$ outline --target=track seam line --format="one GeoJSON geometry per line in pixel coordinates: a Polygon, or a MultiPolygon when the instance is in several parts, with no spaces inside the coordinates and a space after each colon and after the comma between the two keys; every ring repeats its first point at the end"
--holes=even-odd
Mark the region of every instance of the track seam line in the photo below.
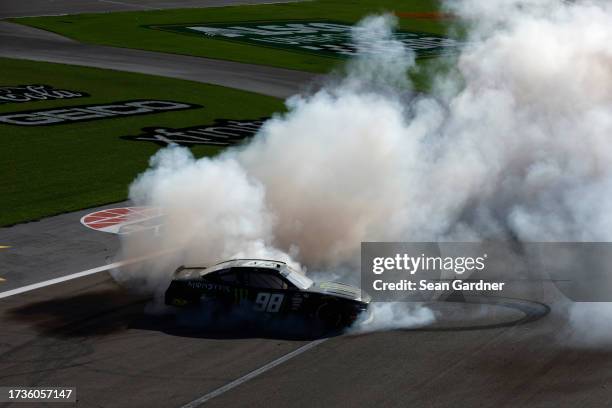
{"type": "Polygon", "coordinates": [[[221,387],[216,389],[189,403],[180,407],[181,408],[195,408],[202,405],[211,399],[216,397],[252,379],[289,360],[311,349],[328,340],[328,338],[315,340],[277,359],[272,361],[261,367],[221,387]]]}

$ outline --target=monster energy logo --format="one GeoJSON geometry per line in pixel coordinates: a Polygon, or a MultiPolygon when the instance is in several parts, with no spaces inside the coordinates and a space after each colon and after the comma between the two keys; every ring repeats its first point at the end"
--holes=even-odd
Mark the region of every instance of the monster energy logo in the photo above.
{"type": "Polygon", "coordinates": [[[241,304],[247,300],[248,300],[248,289],[242,288],[235,288],[233,289],[234,295],[234,303],[237,304],[241,304]]]}

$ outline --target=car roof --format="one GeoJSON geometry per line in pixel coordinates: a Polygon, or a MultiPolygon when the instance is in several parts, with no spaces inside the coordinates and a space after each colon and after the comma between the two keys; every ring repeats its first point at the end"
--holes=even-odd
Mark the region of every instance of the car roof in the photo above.
{"type": "Polygon", "coordinates": [[[218,263],[209,267],[195,266],[180,266],[175,273],[175,279],[191,279],[202,276],[222,270],[239,267],[265,269],[276,271],[290,281],[296,286],[302,289],[306,289],[314,284],[308,277],[290,267],[283,261],[264,259],[233,259],[218,263]]]}
{"type": "MultiPolygon", "coordinates": [[[[286,263],[281,261],[265,259],[233,259],[218,263],[208,267],[200,266],[182,266],[177,269],[177,276],[182,271],[186,272],[191,271],[198,270],[200,275],[203,275],[215,272],[220,270],[238,267],[242,267],[265,268],[279,271],[285,267],[286,267],[286,263]]],[[[181,275],[187,274],[185,272],[181,275]]]]}
{"type": "Polygon", "coordinates": [[[214,271],[228,268],[241,267],[248,267],[267,268],[279,270],[286,265],[285,262],[278,261],[274,260],[262,259],[231,259],[233,260],[224,261],[206,268],[206,274],[214,271]]]}

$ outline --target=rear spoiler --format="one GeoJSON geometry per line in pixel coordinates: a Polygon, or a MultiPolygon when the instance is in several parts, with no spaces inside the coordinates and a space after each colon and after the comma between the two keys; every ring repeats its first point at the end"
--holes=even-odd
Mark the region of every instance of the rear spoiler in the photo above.
{"type": "Polygon", "coordinates": [[[189,266],[181,265],[176,270],[175,269],[174,276],[178,275],[181,271],[188,269],[205,269],[208,267],[200,266],[189,266]]]}
{"type": "MultiPolygon", "coordinates": [[[[235,258],[237,259],[232,259],[220,262],[213,265],[214,266],[237,261],[255,261],[272,262],[278,264],[277,269],[281,265],[287,265],[286,262],[271,259],[251,258],[235,258]]],[[[197,266],[193,265],[189,266],[181,265],[175,270],[174,274],[175,276],[183,270],[188,269],[206,269],[209,267],[203,266],[197,266]]]]}

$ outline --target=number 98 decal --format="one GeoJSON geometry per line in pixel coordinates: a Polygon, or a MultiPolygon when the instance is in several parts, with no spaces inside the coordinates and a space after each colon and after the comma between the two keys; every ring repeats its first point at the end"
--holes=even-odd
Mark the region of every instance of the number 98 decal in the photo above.
{"type": "Polygon", "coordinates": [[[279,312],[281,306],[284,298],[284,294],[273,294],[265,292],[259,292],[256,297],[255,302],[254,310],[258,312],[265,312],[274,313],[279,312]]]}

